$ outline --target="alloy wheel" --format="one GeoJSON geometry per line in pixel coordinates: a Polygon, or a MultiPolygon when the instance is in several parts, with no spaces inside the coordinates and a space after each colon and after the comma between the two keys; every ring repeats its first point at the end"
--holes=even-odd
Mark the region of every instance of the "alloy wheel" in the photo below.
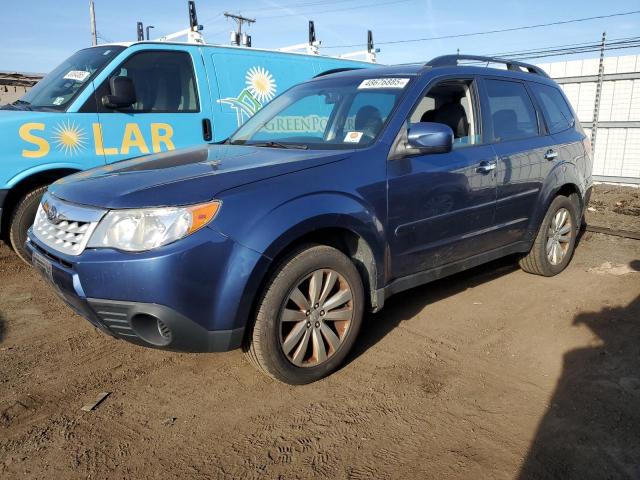
{"type": "Polygon", "coordinates": [[[571,240],[572,226],[572,222],[570,212],[565,208],[560,208],[554,216],[549,226],[547,234],[546,251],[549,262],[553,265],[558,265],[563,261],[569,250],[571,240]]]}
{"type": "Polygon", "coordinates": [[[320,269],[313,272],[297,284],[289,294],[280,313],[280,344],[283,352],[289,361],[299,367],[313,367],[323,363],[336,353],[347,336],[353,317],[353,296],[350,286],[343,276],[331,269],[320,269]]]}

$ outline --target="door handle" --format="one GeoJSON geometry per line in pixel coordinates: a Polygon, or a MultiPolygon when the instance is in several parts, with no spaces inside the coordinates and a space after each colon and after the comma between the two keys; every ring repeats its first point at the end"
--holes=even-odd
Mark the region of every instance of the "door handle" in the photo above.
{"type": "Polygon", "coordinates": [[[496,169],[496,162],[494,161],[482,161],[479,165],[476,170],[479,173],[483,174],[487,174],[496,169]]]}
{"type": "Polygon", "coordinates": [[[556,159],[558,157],[558,153],[552,149],[550,149],[544,154],[544,158],[549,161],[556,159]]]}
{"type": "Polygon", "coordinates": [[[211,141],[213,136],[212,135],[212,130],[211,123],[210,119],[206,118],[202,120],[203,138],[206,141],[211,141]]]}

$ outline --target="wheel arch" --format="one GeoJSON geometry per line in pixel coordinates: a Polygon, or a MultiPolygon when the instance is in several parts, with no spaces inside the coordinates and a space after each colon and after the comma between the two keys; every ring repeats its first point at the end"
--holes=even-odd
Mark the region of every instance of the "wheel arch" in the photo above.
{"type": "Polygon", "coordinates": [[[548,176],[543,186],[539,195],[539,200],[532,216],[529,226],[530,239],[532,242],[553,199],[559,195],[569,196],[575,193],[579,199],[578,212],[579,216],[584,208],[584,197],[586,189],[586,184],[581,178],[575,165],[569,162],[565,162],[557,165],[554,169],[548,176]]]}
{"type": "Polygon", "coordinates": [[[8,227],[12,215],[21,198],[29,192],[37,188],[48,185],[65,176],[81,171],[80,169],[69,167],[59,167],[36,171],[28,175],[23,176],[13,183],[9,189],[2,210],[2,217],[0,220],[0,230],[4,240],[8,234],[8,227]]]}
{"type": "Polygon", "coordinates": [[[329,246],[338,250],[351,259],[359,273],[361,278],[369,307],[373,310],[378,309],[378,302],[375,293],[378,287],[378,277],[379,269],[374,252],[370,244],[363,236],[353,229],[338,225],[328,226],[299,233],[296,237],[291,237],[289,241],[274,245],[270,252],[269,256],[272,260],[272,265],[274,269],[289,253],[302,245],[309,244],[316,244],[329,246]]]}

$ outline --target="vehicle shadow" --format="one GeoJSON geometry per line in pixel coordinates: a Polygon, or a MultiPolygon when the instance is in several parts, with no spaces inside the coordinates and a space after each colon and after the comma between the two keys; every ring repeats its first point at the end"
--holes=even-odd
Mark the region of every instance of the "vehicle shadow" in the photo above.
{"type": "Polygon", "coordinates": [[[2,343],[4,339],[6,331],[6,322],[1,312],[0,315],[0,343],[2,343]]]}
{"type": "Polygon", "coordinates": [[[546,413],[541,421],[519,475],[519,480],[560,478],[567,479],[640,478],[640,341],[640,295],[633,302],[623,308],[605,308],[598,312],[581,313],[575,317],[574,325],[586,325],[598,338],[598,344],[570,351],[564,355],[563,371],[546,413]]]}
{"type": "Polygon", "coordinates": [[[387,300],[383,309],[378,313],[365,315],[364,322],[357,340],[344,365],[346,366],[380,341],[403,321],[411,319],[428,305],[514,271],[518,269],[517,257],[509,256],[442,279],[395,295],[387,300]]]}

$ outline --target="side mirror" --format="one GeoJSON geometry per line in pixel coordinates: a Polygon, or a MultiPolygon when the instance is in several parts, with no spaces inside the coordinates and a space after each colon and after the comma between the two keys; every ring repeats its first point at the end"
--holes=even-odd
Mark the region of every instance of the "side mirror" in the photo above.
{"type": "Polygon", "coordinates": [[[453,146],[454,136],[452,129],[448,126],[440,123],[420,122],[410,126],[407,133],[407,144],[410,149],[414,149],[421,153],[445,153],[450,152],[453,146]]]}
{"type": "Polygon", "coordinates": [[[114,109],[131,107],[136,101],[136,95],[133,81],[129,77],[121,76],[115,76],[110,78],[109,85],[111,94],[102,97],[102,103],[105,107],[114,109]]]}

